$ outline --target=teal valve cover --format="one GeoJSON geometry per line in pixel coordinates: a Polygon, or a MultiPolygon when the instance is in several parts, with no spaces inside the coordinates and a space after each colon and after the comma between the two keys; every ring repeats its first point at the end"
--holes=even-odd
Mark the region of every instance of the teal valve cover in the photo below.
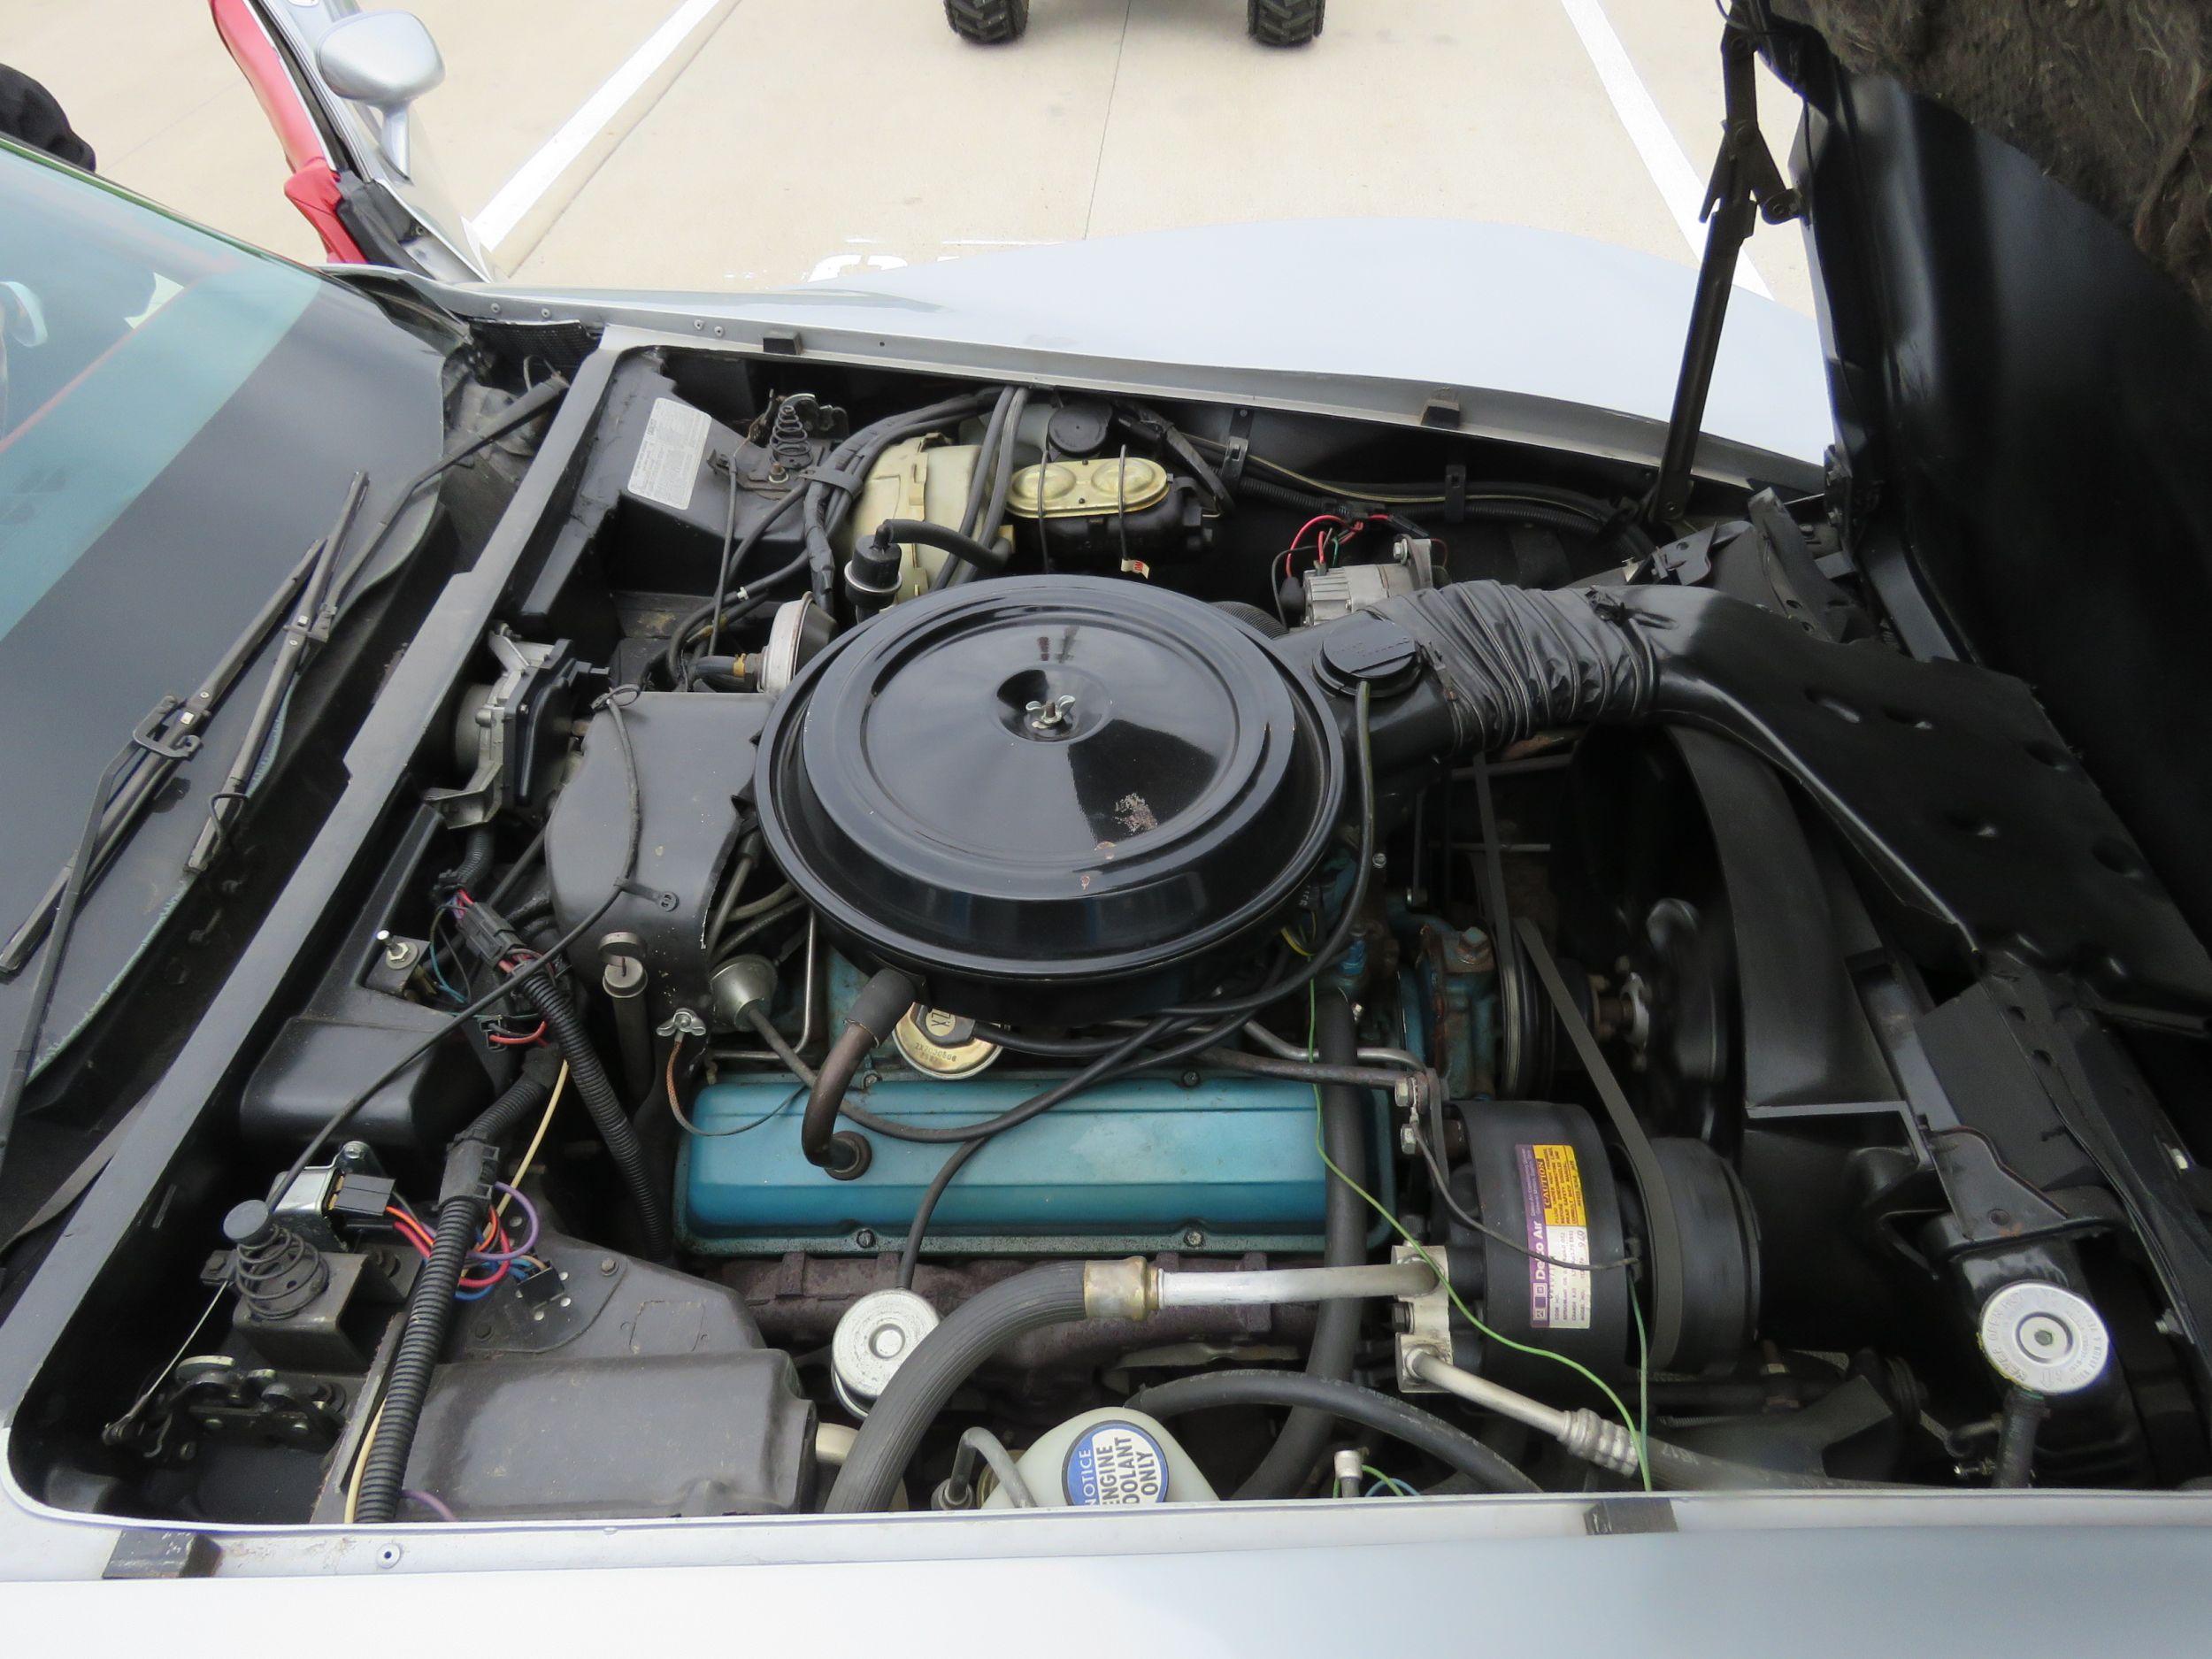
{"type": "MultiPolygon", "coordinates": [[[[936,1208],[928,1237],[938,1248],[1041,1254],[1184,1248],[1302,1250],[1320,1248],[1326,1175],[1315,1142],[1315,1091],[1303,1082],[1210,1074],[1187,1088],[1170,1077],[1127,1079],[1089,1090],[994,1140],[962,1170],[936,1208]]],[[[954,1147],[871,1135],[873,1160],[857,1180],[836,1181],[804,1160],[798,1141],[803,1092],[788,1078],[718,1082],[701,1091],[692,1114],[703,1132],[757,1125],[735,1135],[687,1137],[680,1179],[687,1242],[704,1253],[863,1252],[897,1247],[918,1201],[954,1147]]],[[[952,1081],[895,1074],[850,1097],[878,1115],[921,1126],[971,1125],[1010,1109],[1050,1083],[1051,1076],[991,1075],[952,1081]]]]}

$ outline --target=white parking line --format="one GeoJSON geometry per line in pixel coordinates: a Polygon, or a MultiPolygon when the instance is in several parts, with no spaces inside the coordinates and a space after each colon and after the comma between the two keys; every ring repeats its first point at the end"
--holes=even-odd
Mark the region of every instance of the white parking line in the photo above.
{"type": "MultiPolygon", "coordinates": [[[[1706,180],[1689,160],[1639,74],[1600,0],[1559,0],[1622,123],[1694,255],[1702,256],[1706,237],[1701,217],[1706,180]]],[[[1738,256],[1734,283],[1765,298],[1772,296],[1745,251],[1738,256]]]]}
{"type": "MultiPolygon", "coordinates": [[[[727,15],[736,0],[682,0],[661,25],[561,126],[552,137],[500,188],[472,222],[479,240],[488,249],[498,250],[527,219],[541,235],[552,213],[534,211],[552,205],[548,194],[568,175],[566,195],[572,197],[588,173],[578,165],[588,157],[602,160],[642,111],[642,95],[657,83],[664,87],[681,65],[676,56],[687,46],[703,42],[710,23],[727,15]]],[[[526,246],[508,250],[514,258],[527,251],[526,246]]]]}

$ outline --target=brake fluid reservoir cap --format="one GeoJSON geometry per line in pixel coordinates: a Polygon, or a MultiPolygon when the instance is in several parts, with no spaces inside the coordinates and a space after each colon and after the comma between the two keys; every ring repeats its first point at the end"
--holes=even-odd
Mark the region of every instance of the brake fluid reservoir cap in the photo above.
{"type": "Polygon", "coordinates": [[[1132,1506],[1166,1502],[1170,1475],[1168,1459],[1158,1440],[1142,1426],[1125,1419],[1111,1417],[1091,1423],[1076,1434],[1066,1453],[1062,1471],[1062,1487],[1068,1503],[1078,1506],[1132,1506]]]}
{"type": "Polygon", "coordinates": [[[2036,1280],[2021,1280],[2002,1287],[1984,1304],[1978,1325],[1979,1343],[1991,1366],[2007,1381],[2043,1396],[2054,1397],[2078,1392],[2096,1381],[2107,1366],[2110,1338],[2103,1320],[2087,1299],[2061,1286],[2036,1280]]]}

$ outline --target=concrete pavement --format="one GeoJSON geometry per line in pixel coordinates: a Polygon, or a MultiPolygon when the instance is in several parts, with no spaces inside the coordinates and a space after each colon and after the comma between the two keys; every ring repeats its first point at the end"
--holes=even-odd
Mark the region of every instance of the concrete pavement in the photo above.
{"type": "MultiPolygon", "coordinates": [[[[496,252],[503,264],[531,281],[716,289],[781,285],[862,266],[962,257],[991,248],[1210,222],[1319,216],[1465,215],[1563,230],[1691,263],[1695,206],[1719,128],[1718,23],[1710,0],[1333,0],[1325,34],[1311,48],[1274,52],[1245,39],[1240,0],[1034,0],[1029,35],[1012,46],[979,50],[950,35],[936,0],[739,0],[703,15],[678,71],[620,109],[610,138],[559,174],[547,197],[496,252]]],[[[0,0],[0,58],[46,81],[100,154],[103,172],[196,218],[300,258],[319,249],[282,196],[275,142],[196,0],[0,0]]],[[[672,12],[677,0],[414,0],[446,55],[448,82],[420,104],[419,123],[465,211],[480,213],[623,65],[672,12]]],[[[1811,299],[1798,231],[1762,227],[1740,278],[1807,311],[1811,299]]],[[[1796,111],[1767,79],[1763,119],[1778,154],[1786,152],[1796,111]]]]}

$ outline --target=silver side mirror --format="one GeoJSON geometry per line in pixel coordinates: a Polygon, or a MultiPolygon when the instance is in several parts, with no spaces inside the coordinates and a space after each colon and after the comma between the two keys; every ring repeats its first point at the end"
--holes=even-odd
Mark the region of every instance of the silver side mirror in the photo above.
{"type": "Polygon", "coordinates": [[[401,10],[358,13],[334,25],[323,37],[316,51],[317,66],[325,82],[336,96],[374,108],[380,119],[380,145],[388,161],[403,177],[409,175],[409,105],[442,82],[444,69],[442,56],[426,27],[413,14],[401,10]]]}

